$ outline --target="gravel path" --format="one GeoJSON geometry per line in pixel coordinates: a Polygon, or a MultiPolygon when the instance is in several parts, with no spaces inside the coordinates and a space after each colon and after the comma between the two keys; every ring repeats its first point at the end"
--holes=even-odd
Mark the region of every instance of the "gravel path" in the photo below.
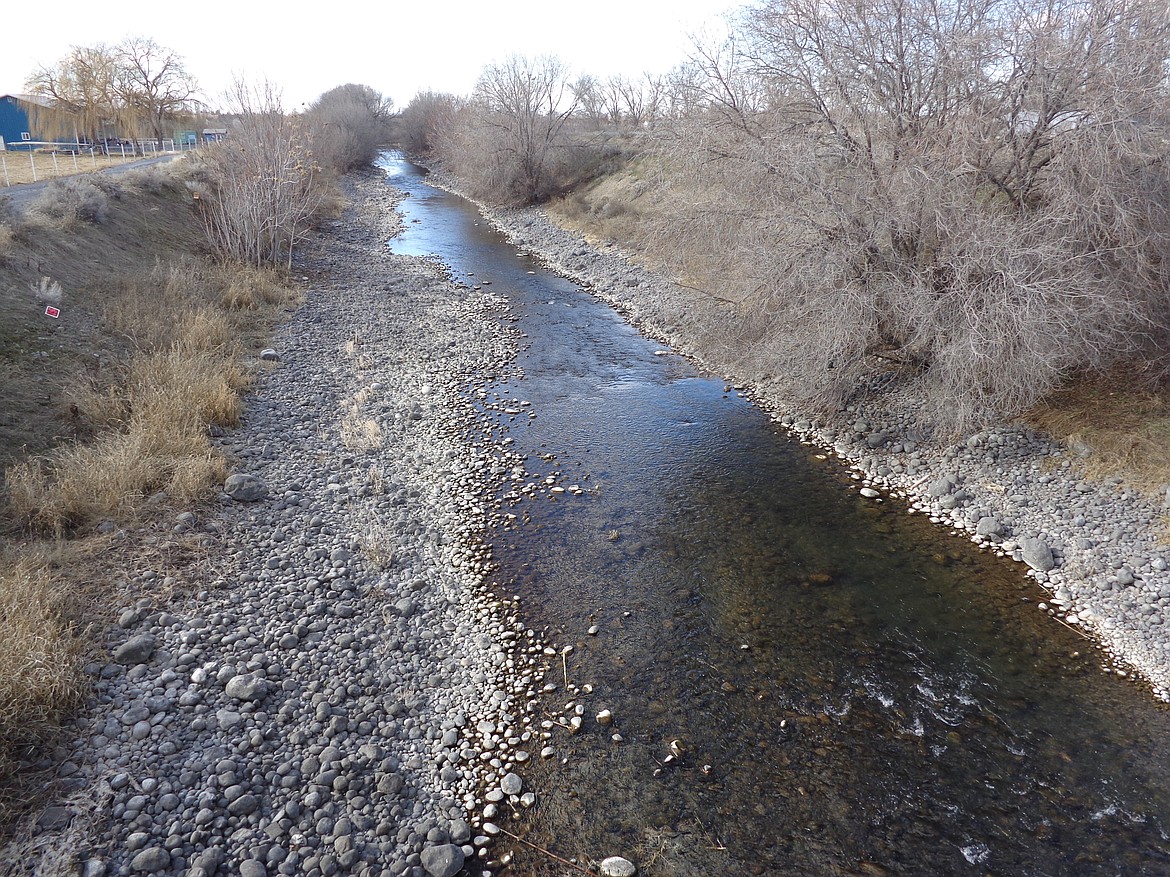
{"type": "Polygon", "coordinates": [[[793,410],[762,373],[740,373],[726,350],[711,342],[699,315],[708,310],[695,292],[633,264],[613,245],[599,250],[550,221],[542,210],[533,209],[489,211],[492,221],[518,245],[539,256],[554,270],[577,281],[615,307],[643,331],[741,387],[802,440],[821,447],[853,468],[859,491],[879,502],[891,495],[941,525],[997,554],[1015,559],[1051,594],[1038,609],[1085,632],[1105,648],[1107,671],[1141,677],[1159,700],[1170,701],[1170,562],[1166,517],[1170,504],[1170,492],[1159,502],[1114,479],[1094,483],[1082,476],[1077,452],[1023,426],[1007,424],[972,435],[955,444],[933,441],[916,426],[916,401],[893,387],[876,387],[867,400],[830,416],[812,418],[793,410]]]}
{"type": "MultiPolygon", "coordinates": [[[[253,501],[223,497],[211,513],[184,511],[175,520],[176,531],[206,531],[216,545],[205,581],[185,583],[194,599],[143,597],[126,607],[107,639],[111,658],[88,668],[96,677],[96,701],[61,775],[73,796],[41,813],[25,838],[6,850],[0,864],[12,872],[46,874],[324,875],[453,875],[468,857],[486,857],[495,809],[533,805],[517,771],[548,742],[531,724],[545,647],[515,619],[515,605],[490,594],[488,551],[476,542],[495,510],[484,507],[483,486],[512,477],[517,464],[468,400],[471,381],[483,383],[512,358],[514,340],[494,316],[502,301],[451,283],[433,261],[391,255],[384,244],[399,222],[383,177],[374,173],[350,181],[355,206],[300,259],[308,300],[277,340],[275,361],[251,394],[243,427],[222,440],[253,501]]],[[[137,569],[124,584],[128,594],[175,590],[157,570],[137,569]]]]}

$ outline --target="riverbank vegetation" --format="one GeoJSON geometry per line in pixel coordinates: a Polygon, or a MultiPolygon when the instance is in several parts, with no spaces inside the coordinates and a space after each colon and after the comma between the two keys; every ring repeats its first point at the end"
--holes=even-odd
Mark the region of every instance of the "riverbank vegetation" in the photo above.
{"type": "MultiPolygon", "coordinates": [[[[690,60],[667,75],[642,80],[575,78],[554,62],[517,59],[487,69],[472,96],[420,95],[401,115],[402,144],[453,174],[475,195],[502,205],[546,201],[560,218],[601,239],[615,240],[704,293],[712,343],[738,373],[766,382],[806,409],[834,410],[878,385],[911,393],[921,401],[923,424],[949,436],[1032,411],[1053,427],[1067,419],[1075,386],[1089,387],[1118,370],[1143,393],[1164,399],[1170,364],[1170,275],[1164,255],[1170,245],[1170,90],[1166,79],[1170,34],[1164,4],[1147,0],[969,0],[853,3],[770,0],[741,12],[723,43],[697,46],[690,60]]],[[[1146,409],[1165,430],[1165,405],[1146,409]]]]}
{"type": "Polygon", "coordinates": [[[0,419],[0,461],[4,473],[0,525],[0,829],[45,790],[45,772],[64,757],[52,749],[62,723],[86,696],[85,660],[107,661],[96,644],[116,608],[143,596],[129,583],[136,562],[157,572],[159,582],[197,568],[215,535],[176,519],[212,499],[230,466],[211,441],[216,433],[237,424],[243,391],[262,364],[257,354],[302,295],[288,271],[294,250],[316,220],[334,214],[340,202],[336,176],[373,155],[385,135],[386,102],[365,86],[348,85],[324,94],[307,113],[284,114],[274,89],[242,87],[237,137],[171,162],[112,177],[91,174],[53,182],[27,209],[0,208],[0,365],[6,404],[0,419]]]}

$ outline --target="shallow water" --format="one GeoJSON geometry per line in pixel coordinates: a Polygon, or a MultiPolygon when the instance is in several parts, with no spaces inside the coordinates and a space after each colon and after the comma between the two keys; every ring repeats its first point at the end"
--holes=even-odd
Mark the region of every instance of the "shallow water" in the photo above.
{"type": "MultiPolygon", "coordinates": [[[[591,683],[583,731],[554,737],[559,756],[529,774],[543,798],[524,836],[566,858],[623,854],[640,862],[643,874],[1170,875],[1170,713],[1130,682],[1101,672],[1101,656],[1082,638],[1045,617],[1034,606],[1043,595],[1015,565],[984,555],[890,503],[877,504],[850,491],[848,475],[792,440],[750,403],[641,336],[606,306],[516,251],[461,198],[425,185],[417,168],[390,156],[384,162],[391,184],[407,190],[405,234],[391,242],[394,252],[437,256],[459,278],[507,296],[525,344],[507,381],[490,388],[494,397],[529,401],[536,417],[498,415],[537,483],[549,474],[584,491],[510,505],[523,525],[497,533],[493,548],[509,590],[519,594],[527,621],[573,651],[548,677],[562,688],[543,699],[551,714],[580,699],[563,686],[591,683]],[[614,711],[614,727],[602,729],[591,718],[602,707],[614,711]],[[667,760],[675,739],[686,749],[681,759],[667,760]]],[[[565,873],[547,857],[518,846],[512,874],[565,873]]]]}

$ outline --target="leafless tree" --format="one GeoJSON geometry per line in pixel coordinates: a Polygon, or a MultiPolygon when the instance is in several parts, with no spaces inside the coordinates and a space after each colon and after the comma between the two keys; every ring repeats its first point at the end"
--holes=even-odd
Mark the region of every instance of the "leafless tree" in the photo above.
{"type": "Polygon", "coordinates": [[[177,117],[194,109],[198,90],[196,80],[185,68],[182,57],[172,50],[161,46],[151,39],[131,36],[118,45],[113,52],[116,65],[115,90],[120,104],[126,113],[147,126],[156,141],[161,142],[167,134],[168,124],[177,117]]]}
{"type": "Polygon", "coordinates": [[[1076,369],[1101,367],[1132,350],[1167,314],[1169,279],[1162,255],[1170,244],[1166,63],[1170,56],[1165,3],[1153,0],[770,0],[746,12],[727,45],[697,51],[688,76],[678,78],[686,111],[664,138],[663,164],[693,199],[665,232],[681,251],[700,249],[723,283],[737,288],[739,335],[731,340],[759,370],[784,377],[794,395],[828,404],[840,403],[876,356],[900,364],[933,406],[935,419],[957,429],[1017,411],[1041,397],[1076,369]]]}
{"type": "Polygon", "coordinates": [[[227,140],[207,149],[204,156],[209,186],[199,199],[209,237],[218,253],[252,265],[290,263],[295,245],[303,238],[320,207],[326,191],[312,154],[311,133],[304,118],[284,113],[277,88],[267,83],[252,87],[237,80],[231,93],[232,109],[238,117],[227,140]]]}
{"type": "Polygon", "coordinates": [[[648,73],[638,80],[621,75],[610,76],[601,87],[602,104],[609,119],[614,127],[624,127],[638,129],[652,121],[658,114],[663,92],[663,80],[648,73]]]}
{"type": "Polygon", "coordinates": [[[504,62],[487,66],[479,79],[474,96],[479,110],[478,126],[489,152],[489,160],[485,168],[487,189],[509,200],[524,202],[540,198],[547,194],[549,164],[566,122],[571,116],[576,105],[574,94],[569,86],[568,71],[558,59],[547,56],[534,59],[513,55],[504,62]]]}
{"type": "Polygon", "coordinates": [[[596,78],[589,74],[582,74],[573,82],[571,86],[578,115],[583,118],[590,129],[596,131],[601,129],[607,120],[607,114],[600,84],[596,78]]]}
{"type": "Polygon", "coordinates": [[[313,152],[319,166],[341,172],[369,164],[376,157],[378,149],[389,140],[393,106],[391,101],[369,86],[350,83],[324,92],[312,105],[306,113],[312,129],[313,152]]]}
{"type": "Polygon", "coordinates": [[[395,137],[400,147],[409,155],[422,157],[431,155],[439,146],[445,134],[453,128],[451,121],[465,101],[451,94],[426,91],[414,96],[395,121],[395,137]]]}
{"type": "Polygon", "coordinates": [[[195,108],[197,88],[194,78],[186,71],[179,55],[147,38],[132,37],[113,47],[102,44],[72,48],[67,56],[52,67],[40,67],[25,84],[30,92],[48,100],[52,106],[40,113],[37,124],[51,136],[87,138],[95,142],[110,136],[148,134],[161,141],[166,136],[168,123],[195,108]]]}

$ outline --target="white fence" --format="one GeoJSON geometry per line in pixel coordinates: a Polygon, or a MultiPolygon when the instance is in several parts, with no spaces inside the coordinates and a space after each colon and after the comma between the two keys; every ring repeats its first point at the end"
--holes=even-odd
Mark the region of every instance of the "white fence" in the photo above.
{"type": "Polygon", "coordinates": [[[85,143],[72,143],[23,141],[0,144],[0,185],[5,187],[62,176],[96,171],[114,164],[132,161],[141,158],[181,151],[192,147],[177,146],[173,140],[166,139],[160,142],[155,140],[112,141],[96,146],[85,143]]]}

